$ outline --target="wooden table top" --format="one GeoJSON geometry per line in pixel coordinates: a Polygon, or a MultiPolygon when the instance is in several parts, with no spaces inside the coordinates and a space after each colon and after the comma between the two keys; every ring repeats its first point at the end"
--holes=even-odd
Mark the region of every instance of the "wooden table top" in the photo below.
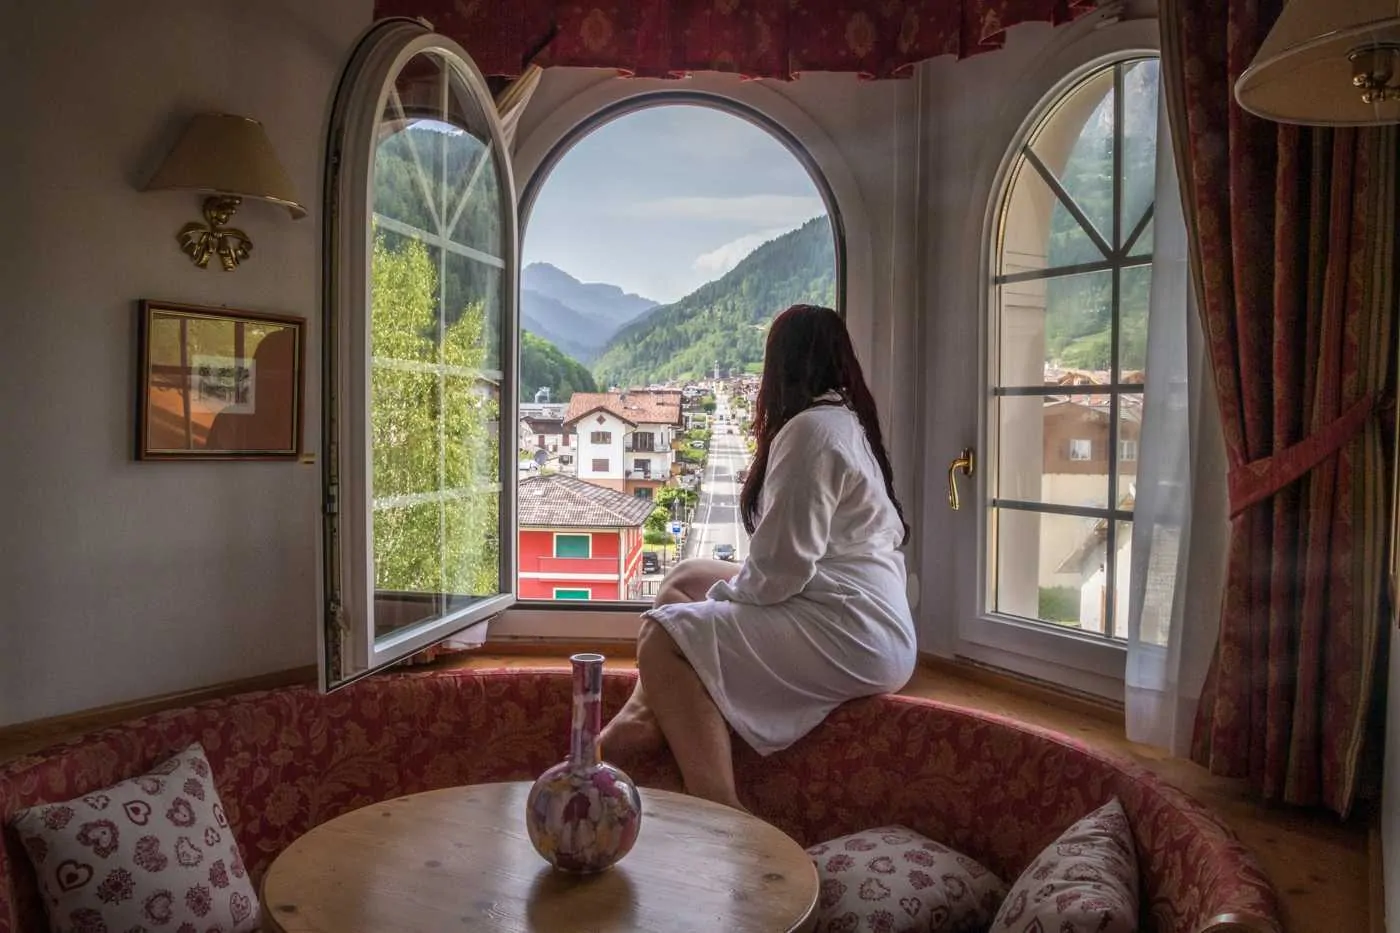
{"type": "Polygon", "coordinates": [[[643,819],[636,847],[612,869],[593,876],[573,876],[554,870],[532,849],[523,818],[530,783],[515,782],[447,788],[398,798],[361,808],[315,827],[279,854],[262,882],[263,929],[275,933],[441,933],[445,931],[538,931],[542,933],[653,931],[660,933],[805,933],[813,928],[818,887],[816,869],[798,843],[771,825],[740,811],[676,793],[642,788],[643,819]]]}

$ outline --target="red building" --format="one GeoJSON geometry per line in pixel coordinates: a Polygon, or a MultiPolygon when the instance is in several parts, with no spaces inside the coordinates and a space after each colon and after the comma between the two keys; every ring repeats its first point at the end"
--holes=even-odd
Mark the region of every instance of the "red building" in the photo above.
{"type": "Polygon", "coordinates": [[[598,486],[571,476],[555,474],[521,479],[518,488],[519,518],[519,565],[517,589],[521,599],[617,600],[635,598],[643,541],[643,522],[655,507],[652,501],[598,486]]]}

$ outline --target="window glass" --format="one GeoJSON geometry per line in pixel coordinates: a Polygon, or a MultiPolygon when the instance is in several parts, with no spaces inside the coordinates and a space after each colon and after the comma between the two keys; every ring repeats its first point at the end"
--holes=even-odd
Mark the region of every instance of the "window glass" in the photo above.
{"type": "Polygon", "coordinates": [[[509,461],[502,462],[503,441],[517,432],[501,416],[514,407],[513,370],[516,265],[514,193],[494,105],[482,79],[460,48],[414,23],[393,20],[374,27],[357,48],[343,81],[332,122],[331,277],[327,286],[326,342],[336,349],[326,369],[325,405],[331,455],[326,474],[327,637],[327,683],[340,682],[403,656],[493,614],[513,600],[512,501],[502,501],[509,461]]]}
{"type": "Polygon", "coordinates": [[[1083,78],[1050,105],[1018,151],[1001,208],[995,281],[992,373],[994,472],[991,484],[989,605],[995,612],[1120,638],[1125,636],[1135,466],[1145,378],[1156,148],[1158,64],[1156,58],[1139,58],[1106,65],[1083,78]]]}

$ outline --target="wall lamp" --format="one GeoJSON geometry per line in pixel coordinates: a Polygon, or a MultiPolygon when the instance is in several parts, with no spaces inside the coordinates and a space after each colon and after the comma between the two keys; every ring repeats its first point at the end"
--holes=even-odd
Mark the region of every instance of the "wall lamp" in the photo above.
{"type": "Polygon", "coordinates": [[[1245,110],[1273,121],[1310,125],[1355,126],[1400,123],[1400,0],[1289,0],[1249,66],[1235,84],[1236,99],[1245,110]]]}
{"type": "Polygon", "coordinates": [[[286,207],[295,221],[306,215],[261,123],[246,117],[216,113],[195,115],[144,190],[184,189],[210,193],[203,201],[204,223],[189,222],[175,235],[182,251],[199,267],[204,269],[215,254],[226,271],[231,271],[250,255],[253,243],[244,231],[226,226],[244,198],[256,198],[286,207]]]}

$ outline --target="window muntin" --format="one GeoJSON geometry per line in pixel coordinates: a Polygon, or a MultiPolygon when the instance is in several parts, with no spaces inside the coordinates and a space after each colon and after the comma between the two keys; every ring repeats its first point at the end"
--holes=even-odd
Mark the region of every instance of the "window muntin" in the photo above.
{"type": "Polygon", "coordinates": [[[401,19],[375,25],[359,43],[338,93],[331,127],[325,337],[329,351],[325,375],[326,623],[323,681],[332,687],[393,661],[498,612],[514,600],[514,498],[501,495],[514,481],[511,458],[500,454],[516,446],[516,425],[500,414],[514,410],[516,238],[513,183],[498,120],[484,82],[458,45],[401,19]]]}
{"type": "Polygon", "coordinates": [[[553,555],[555,558],[592,559],[592,536],[588,534],[555,534],[554,539],[553,555]]]}
{"type": "Polygon", "coordinates": [[[993,612],[1121,638],[1125,636],[1136,444],[1142,411],[1155,175],[1158,70],[1156,58],[1134,58],[1100,67],[1079,81],[1047,109],[1016,154],[1001,212],[994,282],[992,362],[992,479],[990,485],[988,606],[993,612]]]}

